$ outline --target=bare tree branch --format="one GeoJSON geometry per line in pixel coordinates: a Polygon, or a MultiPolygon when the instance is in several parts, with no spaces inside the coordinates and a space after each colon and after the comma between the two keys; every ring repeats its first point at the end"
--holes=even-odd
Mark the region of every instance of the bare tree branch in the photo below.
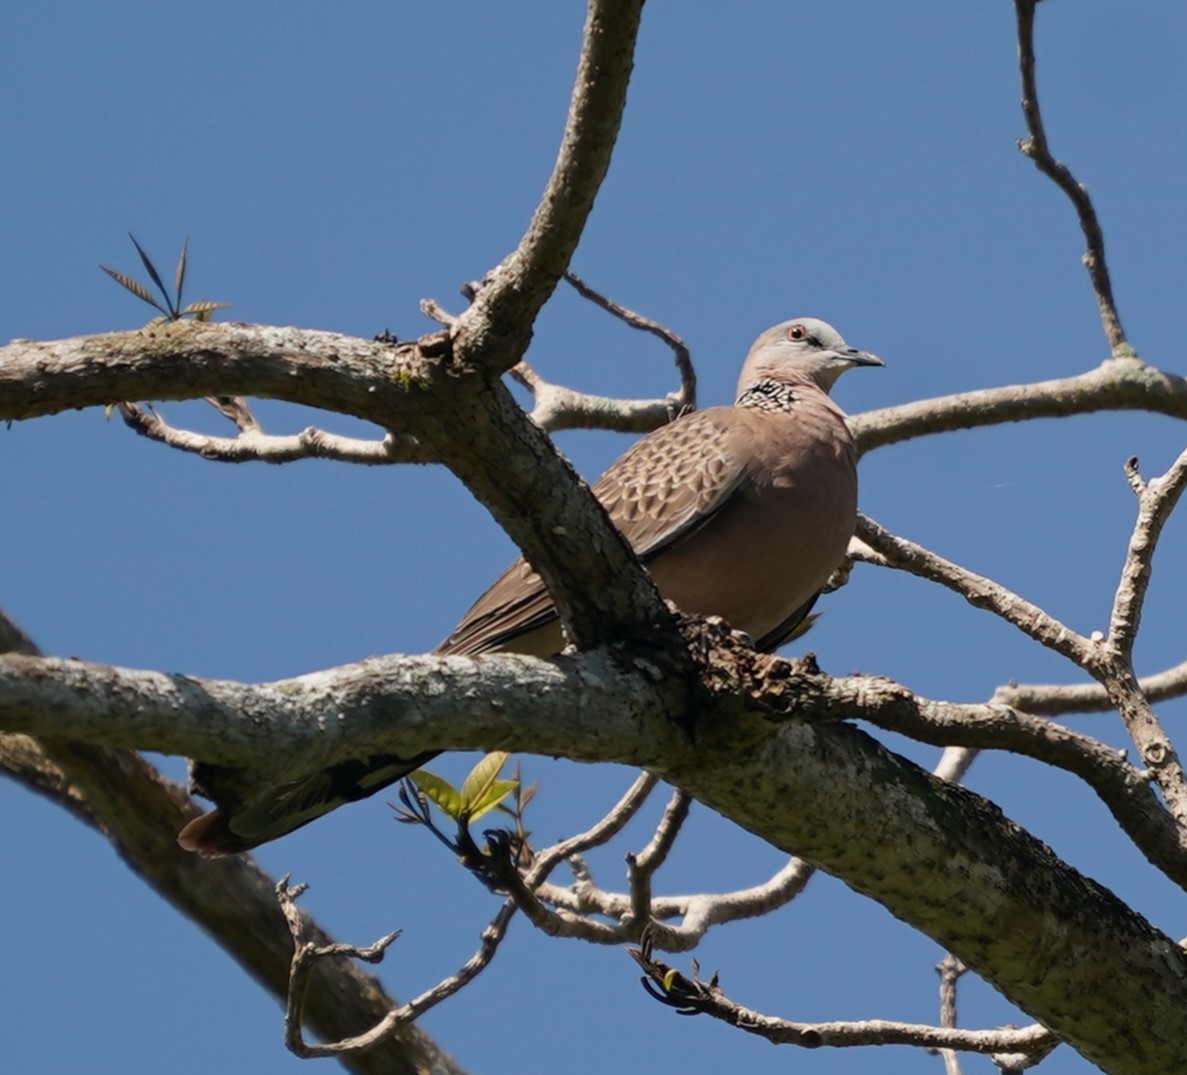
{"type": "Polygon", "coordinates": [[[658,776],[645,772],[641,772],[619,801],[593,826],[584,832],[568,838],[537,853],[533,863],[531,876],[536,881],[543,881],[559,863],[594,847],[603,845],[619,833],[622,829],[638,812],[659,782],[658,776]]]}
{"type": "Polygon", "coordinates": [[[850,418],[860,453],[918,437],[1011,422],[1110,411],[1141,410],[1187,419],[1187,380],[1132,359],[1125,361],[1109,361],[1082,374],[1061,379],[971,391],[867,412],[850,418]]]}
{"type": "Polygon", "coordinates": [[[527,230],[516,249],[480,285],[472,305],[457,320],[453,328],[455,354],[461,362],[500,372],[508,370],[524,356],[536,315],[558,283],[570,261],[607,170],[621,124],[643,0],[590,0],[580,60],[564,134],[554,169],[527,230]]]}
{"type": "Polygon", "coordinates": [[[631,909],[630,920],[636,929],[641,929],[643,925],[650,924],[652,916],[652,880],[667,858],[691,809],[691,799],[683,791],[675,790],[651,840],[640,853],[628,853],[627,861],[631,909]]]}
{"type": "Polygon", "coordinates": [[[1139,494],[1139,508],[1115,597],[1108,638],[1098,648],[1088,669],[1106,690],[1180,826],[1187,832],[1187,775],[1170,738],[1144,696],[1133,668],[1132,653],[1150,580],[1155,549],[1165,524],[1187,484],[1187,451],[1183,452],[1165,475],[1143,484],[1134,458],[1126,465],[1130,484],[1139,494]]]}
{"type": "Polygon", "coordinates": [[[1120,581],[1116,592],[1107,641],[1125,661],[1130,661],[1140,621],[1142,607],[1151,577],[1153,556],[1164,525],[1177,504],[1187,484],[1187,451],[1183,451],[1165,475],[1142,484],[1138,472],[1138,460],[1132,457],[1126,465],[1127,474],[1140,490],[1138,516],[1132,532],[1120,581]]]}
{"type": "Polygon", "coordinates": [[[256,461],[277,464],[315,458],[370,465],[436,462],[414,437],[389,433],[380,440],[367,440],[335,434],[316,427],[308,427],[295,435],[269,435],[256,425],[231,438],[202,434],[169,425],[155,409],[122,402],[118,409],[126,424],[141,436],[212,461],[236,463],[256,461]]]}
{"type": "Polygon", "coordinates": [[[617,432],[640,433],[648,432],[671,421],[681,412],[673,394],[663,400],[625,399],[589,394],[547,381],[526,361],[522,361],[511,370],[511,375],[534,395],[535,403],[531,412],[531,419],[548,432],[574,428],[611,430],[617,432]]]}
{"type": "Polygon", "coordinates": [[[883,1045],[909,1045],[934,1049],[949,1049],[989,1054],[1012,1051],[1044,1055],[1058,1040],[1049,1030],[1037,1024],[1021,1029],[1005,1028],[989,1031],[976,1031],[884,1020],[872,1020],[818,1023],[801,1023],[769,1016],[739,1004],[723,994],[715,974],[708,982],[701,979],[695,961],[692,979],[653,959],[649,939],[637,950],[628,950],[645,972],[644,983],[653,996],[684,1014],[705,1014],[776,1044],[796,1045],[808,1048],[883,1045]]]}
{"type": "MultiPolygon", "coordinates": [[[[946,1029],[955,1029],[957,1025],[956,997],[958,979],[968,969],[949,952],[935,968],[940,978],[940,1026],[946,1029]]],[[[962,1075],[957,1051],[951,1048],[940,1048],[939,1052],[945,1065],[945,1075],[962,1075]]]]}
{"type": "Polygon", "coordinates": [[[617,304],[591,287],[571,271],[566,271],[565,278],[579,293],[632,327],[656,335],[672,348],[681,378],[681,387],[661,400],[640,400],[614,399],[582,392],[546,381],[527,361],[521,361],[511,371],[511,375],[533,394],[535,402],[530,418],[549,432],[570,428],[595,428],[626,432],[648,432],[696,407],[696,378],[687,347],[675,333],[656,322],[617,304]]]}
{"type": "MultiPolygon", "coordinates": [[[[1055,715],[1109,711],[1114,707],[1106,690],[1098,683],[1065,685],[1012,683],[997,687],[990,703],[999,703],[1037,715],[1055,715]]],[[[1166,670],[1138,680],[1139,688],[1146,699],[1152,703],[1180,697],[1187,693],[1187,660],[1166,670]]]]}
{"type": "Polygon", "coordinates": [[[443,420],[445,409],[435,410],[431,385],[446,378],[440,358],[449,342],[440,334],[397,345],[320,331],[229,323],[178,321],[122,332],[51,341],[16,340],[0,348],[0,420],[26,419],[89,406],[103,406],[123,400],[177,400],[229,395],[286,400],[362,418],[382,427],[414,432],[421,425],[443,420]]]}
{"type": "Polygon", "coordinates": [[[1028,137],[1018,142],[1020,150],[1069,197],[1076,211],[1088,247],[1082,259],[1088,270],[1100,310],[1102,324],[1113,358],[1132,358],[1135,354],[1126,339],[1115,304],[1105,256],[1104,239],[1094,208],[1085,186],[1077,182],[1067,167],[1053,157],[1049,149],[1039,104],[1035,75],[1034,20],[1038,0],[1015,0],[1017,24],[1019,64],[1022,87],[1022,108],[1029,132],[1028,137]]]}
{"type": "Polygon", "coordinates": [[[675,416],[686,411],[695,409],[697,404],[697,381],[689,350],[682,338],[669,328],[654,320],[618,304],[594,288],[574,272],[567,270],[565,274],[566,281],[585,298],[635,329],[649,333],[661,339],[673,352],[673,356],[681,381],[680,389],[668,397],[669,403],[676,407],[675,416]]]}
{"type": "MultiPolygon", "coordinates": [[[[276,904],[273,882],[247,856],[209,862],[184,852],[176,845],[176,832],[199,812],[183,789],[164,779],[133,751],[54,738],[36,742],[26,737],[0,734],[0,772],[43,794],[104,835],[131,870],[214,939],[264,988],[281,1000],[287,995],[290,954],[289,932],[276,904]]],[[[375,979],[350,964],[322,962],[313,974],[306,1005],[307,1024],[315,1033],[334,1040],[376,1021],[397,1004],[375,979]]],[[[348,1069],[362,1074],[415,1075],[428,1069],[446,1075],[462,1071],[420,1028],[409,1027],[377,1049],[344,1061],[348,1069]]],[[[36,645],[7,617],[0,613],[0,651],[36,653],[36,645]]],[[[319,946],[332,943],[328,935],[307,915],[302,917],[304,934],[319,946]]]]}
{"type": "MultiPolygon", "coordinates": [[[[583,295],[632,327],[657,335],[672,348],[681,378],[681,387],[661,400],[622,399],[590,394],[547,381],[524,358],[511,368],[510,375],[533,395],[534,404],[530,417],[541,428],[551,433],[562,429],[590,428],[639,433],[648,432],[695,408],[696,377],[687,347],[675,333],[656,322],[619,305],[596,291],[570,271],[564,277],[583,295]]],[[[444,309],[436,300],[429,298],[420,301],[421,311],[429,318],[450,328],[457,322],[457,317],[444,309]]],[[[476,285],[464,290],[467,295],[477,294],[476,285]]]]}
{"type": "Polygon", "coordinates": [[[859,546],[851,551],[855,558],[869,563],[900,569],[948,588],[976,607],[991,611],[1041,644],[1061,654],[1081,667],[1088,667],[1093,660],[1092,643],[1037,606],[990,579],[976,574],[908,540],[893,535],[867,516],[860,515],[856,534],[873,552],[874,556],[859,546]]]}
{"type": "MultiPolygon", "coordinates": [[[[745,889],[699,894],[654,896],[650,905],[650,914],[655,921],[664,923],[664,927],[654,938],[657,947],[670,951],[689,951],[696,947],[707,931],[715,926],[765,915],[787,904],[801,892],[815,871],[813,867],[793,856],[784,866],[765,882],[745,889]],[[673,918],[683,918],[681,923],[671,924],[673,918]]],[[[594,914],[621,921],[630,917],[632,910],[631,894],[606,891],[596,887],[582,864],[575,864],[576,881],[570,888],[544,883],[534,889],[541,901],[554,908],[581,915],[594,914]]],[[[638,936],[623,929],[609,938],[608,943],[620,943],[638,936]]]]}
{"type": "Polygon", "coordinates": [[[0,658],[0,724],[22,730],[53,728],[106,741],[130,740],[201,755],[203,743],[223,762],[278,756],[277,764],[303,763],[321,768],[337,759],[375,753],[408,754],[433,747],[524,750],[644,765],[770,843],[835,872],[944,945],[1090,1058],[1103,1057],[1118,1072],[1170,1069],[1187,1060],[1187,1008],[1177,1002],[1187,971],[1187,954],[1117,899],[1055,858],[1051,851],[968,790],[936,780],[836,717],[870,717],[915,703],[907,691],[877,679],[827,680],[805,663],[760,656],[718,628],[711,652],[713,692],[696,711],[695,749],[669,713],[689,712],[683,688],[649,662],[644,674],[618,656],[597,653],[539,661],[521,657],[377,659],[337,671],[252,687],[98,668],[75,662],[12,656],[0,658]],[[491,706],[491,697],[511,698],[518,689],[530,692],[532,704],[491,706]],[[1111,988],[1122,962],[1132,987],[1122,1001],[1111,988]],[[913,886],[898,885],[904,848],[910,848],[913,886]],[[821,727],[803,722],[813,715],[833,722],[821,727]],[[889,806],[905,802],[922,804],[908,812],[889,806]],[[401,715],[400,693],[414,704],[401,715]]]}
{"type": "Polygon", "coordinates": [[[980,752],[977,748],[950,745],[945,747],[940,759],[933,771],[938,778],[955,783],[960,783],[980,752]]]}
{"type": "Polygon", "coordinates": [[[515,901],[507,900],[481,934],[479,947],[460,969],[404,1005],[392,1007],[367,1030],[321,1044],[308,1044],[301,1032],[301,1018],[309,976],[330,958],[343,956],[378,961],[399,933],[389,934],[364,949],[340,944],[320,945],[310,939],[302,926],[302,916],[293,903],[305,890],[304,884],[288,890],[286,877],[276,887],[276,894],[292,929],[294,951],[287,1000],[285,1024],[285,1042],[290,1051],[303,1059],[337,1057],[349,1064],[355,1058],[372,1056],[379,1047],[410,1030],[417,1019],[437,1005],[455,995],[489,966],[516,911],[515,901]]]}

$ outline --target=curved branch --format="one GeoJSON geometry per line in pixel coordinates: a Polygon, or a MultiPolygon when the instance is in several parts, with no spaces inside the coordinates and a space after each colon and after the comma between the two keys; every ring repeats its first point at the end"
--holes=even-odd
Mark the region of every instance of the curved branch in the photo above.
{"type": "Polygon", "coordinates": [[[650,333],[661,339],[672,349],[681,380],[680,388],[663,399],[645,400],[618,399],[589,394],[549,382],[542,377],[524,360],[511,369],[511,375],[532,393],[535,402],[530,418],[548,432],[572,428],[594,428],[625,432],[649,432],[696,407],[696,377],[688,347],[679,336],[664,326],[620,305],[594,289],[573,272],[567,270],[564,277],[581,295],[633,328],[650,333]]]}
{"type": "Polygon", "coordinates": [[[1054,158],[1049,149],[1039,103],[1035,74],[1034,21],[1038,0],[1015,0],[1020,75],[1022,87],[1022,108],[1030,136],[1018,142],[1020,150],[1067,195],[1076,211],[1087,245],[1083,258],[1097,299],[1103,328],[1114,358],[1132,357],[1134,352],[1127,342],[1115,304],[1105,254],[1103,233],[1086,187],[1077,182],[1067,166],[1054,158]]]}
{"type": "MultiPolygon", "coordinates": [[[[765,915],[787,904],[801,892],[815,871],[813,867],[793,856],[779,871],[762,883],[744,889],[722,892],[654,897],[650,906],[652,919],[666,924],[655,936],[657,947],[671,951],[691,951],[709,929],[715,926],[765,915]],[[677,926],[667,925],[668,920],[682,916],[686,920],[677,926]]],[[[589,877],[582,872],[575,884],[566,889],[554,884],[541,884],[535,890],[544,902],[557,909],[584,915],[594,914],[620,920],[631,912],[630,894],[602,890],[595,887],[589,877]]],[[[624,931],[613,943],[631,938],[624,931]]]]}
{"type": "Polygon", "coordinates": [[[531,415],[532,420],[550,433],[563,429],[601,429],[619,432],[646,433],[672,421],[681,411],[676,392],[663,399],[623,399],[590,394],[549,382],[539,375],[525,359],[511,369],[511,376],[532,393],[535,403],[531,415]]]}
{"type": "Polygon", "coordinates": [[[500,374],[515,365],[526,351],[535,317],[555,288],[570,261],[609,165],[625,106],[643,0],[589,0],[583,45],[564,133],[555,166],[527,230],[516,249],[480,285],[473,304],[458,317],[453,328],[455,353],[460,360],[500,374]]]}

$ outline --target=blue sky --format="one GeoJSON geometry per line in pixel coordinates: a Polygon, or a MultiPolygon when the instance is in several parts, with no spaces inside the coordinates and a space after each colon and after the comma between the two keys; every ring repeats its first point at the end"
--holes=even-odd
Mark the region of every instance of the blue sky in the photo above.
{"type": "MultiPolygon", "coordinates": [[[[6,10],[0,72],[4,286],[0,338],[66,336],[138,326],[149,311],[99,273],[98,262],[138,273],[128,229],[168,268],[185,236],[191,237],[190,297],[233,301],[232,319],[406,337],[431,329],[416,307],[424,295],[458,309],[457,286],[496,263],[517,241],[549,172],[563,121],[584,17],[581,3],[44,3],[6,10]]],[[[799,313],[826,318],[888,368],[845,378],[836,394],[850,413],[965,389],[1079,373],[1106,356],[1072,209],[1014,148],[1021,125],[1011,3],[704,3],[655,0],[647,6],[623,136],[573,267],[599,289],[678,330],[693,348],[704,404],[727,401],[748,343],[765,326],[799,313]]],[[[0,430],[1,604],[51,653],[208,676],[261,680],[436,643],[513,553],[509,541],[456,480],[441,468],[221,467],[150,445],[93,409],[0,430]]],[[[279,1009],[222,954],[124,869],[103,840],[31,795],[0,781],[0,902],[9,971],[0,984],[0,1033],[12,1071],[309,1071],[283,1051],[279,1009]]],[[[883,524],[1018,590],[1081,631],[1103,627],[1135,508],[1120,466],[1136,453],[1148,475],[1166,469],[1185,439],[1169,419],[1122,414],[932,437],[872,454],[862,464],[862,506],[883,524]]],[[[1177,310],[1183,285],[1187,11],[1164,3],[1048,0],[1038,11],[1039,79],[1052,148],[1090,188],[1105,227],[1118,302],[1132,342],[1150,363],[1182,372],[1177,310]]],[[[518,921],[491,970],[424,1024],[469,1069],[493,1075],[565,1063],[572,1069],[889,1073],[939,1070],[939,1060],[905,1050],[789,1053],[704,1020],[680,1019],[646,998],[622,952],[548,940],[518,921]]],[[[261,850],[263,865],[312,884],[306,903],[340,939],[361,942],[403,928],[382,977],[401,997],[420,990],[467,958],[495,905],[427,835],[396,826],[376,799],[261,850]]],[[[794,1019],[935,1019],[935,946],[832,879],[820,878],[780,916],[711,933],[697,956],[737,1001],[794,1019]]],[[[833,598],[808,643],[827,671],[889,674],[927,696],[977,701],[1004,681],[1068,681],[1072,670],[1007,627],[933,587],[865,567],[833,598]]],[[[1149,870],[1082,785],[1029,763],[991,754],[978,760],[968,782],[1175,937],[1185,932],[1183,894],[1149,870]]],[[[606,394],[661,394],[674,386],[667,354],[562,289],[540,319],[530,358],[548,378],[606,394]]],[[[661,885],[670,892],[751,885],[779,866],[777,853],[699,808],[661,885]]],[[[631,779],[628,772],[526,759],[527,776],[544,781],[531,823],[543,841],[588,825],[631,779]]],[[[1164,537],[1137,658],[1144,673],[1182,660],[1183,520],[1173,519],[1164,537]]],[[[612,434],[562,433],[559,445],[592,477],[627,445],[612,434]]],[[[968,1026],[1019,1020],[990,989],[965,979],[960,1012],[968,1026]]],[[[258,412],[272,431],[350,423],[266,403],[258,412]]],[[[623,853],[649,838],[643,823],[595,862],[605,885],[620,883],[623,853]]],[[[221,420],[198,404],[165,406],[172,421],[217,431],[221,420]]],[[[1074,724],[1121,746],[1117,719],[1092,715],[1074,724]]],[[[1090,1070],[1065,1047],[1040,1069],[1052,1075],[1090,1070]]],[[[928,766],[936,752],[892,744],[928,766]]],[[[1162,707],[1172,732],[1185,706],[1162,707]]]]}

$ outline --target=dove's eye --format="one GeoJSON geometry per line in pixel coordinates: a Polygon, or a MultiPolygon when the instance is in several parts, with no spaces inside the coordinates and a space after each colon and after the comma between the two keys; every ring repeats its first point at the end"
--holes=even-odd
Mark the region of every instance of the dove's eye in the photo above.
{"type": "Polygon", "coordinates": [[[786,335],[788,339],[794,342],[800,342],[808,339],[809,333],[804,325],[797,323],[789,327],[786,331],[786,335]]]}

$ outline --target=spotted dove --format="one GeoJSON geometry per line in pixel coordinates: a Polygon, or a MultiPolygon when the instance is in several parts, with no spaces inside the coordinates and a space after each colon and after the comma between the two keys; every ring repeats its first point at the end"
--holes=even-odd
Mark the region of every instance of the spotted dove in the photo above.
{"type": "MultiPolygon", "coordinates": [[[[735,404],[688,414],[640,439],[603,474],[592,490],[650,572],[661,594],[685,612],[719,616],[749,635],[758,649],[771,651],[795,633],[844,554],[855,524],[857,484],[854,447],[843,412],[827,395],[836,378],[850,367],[883,365],[878,356],[849,347],[835,329],[820,320],[801,318],[775,325],[758,337],[743,364],[735,404]]],[[[247,797],[219,789],[221,768],[198,763],[194,768],[194,786],[212,794],[221,807],[189,823],[178,836],[181,846],[205,855],[235,854],[286,834],[344,803],[369,796],[425,763],[436,751],[405,759],[387,755],[346,762],[247,797]]],[[[435,653],[468,656],[501,650],[547,657],[564,645],[554,606],[539,577],[522,558],[515,561],[477,601],[435,653]]]]}

